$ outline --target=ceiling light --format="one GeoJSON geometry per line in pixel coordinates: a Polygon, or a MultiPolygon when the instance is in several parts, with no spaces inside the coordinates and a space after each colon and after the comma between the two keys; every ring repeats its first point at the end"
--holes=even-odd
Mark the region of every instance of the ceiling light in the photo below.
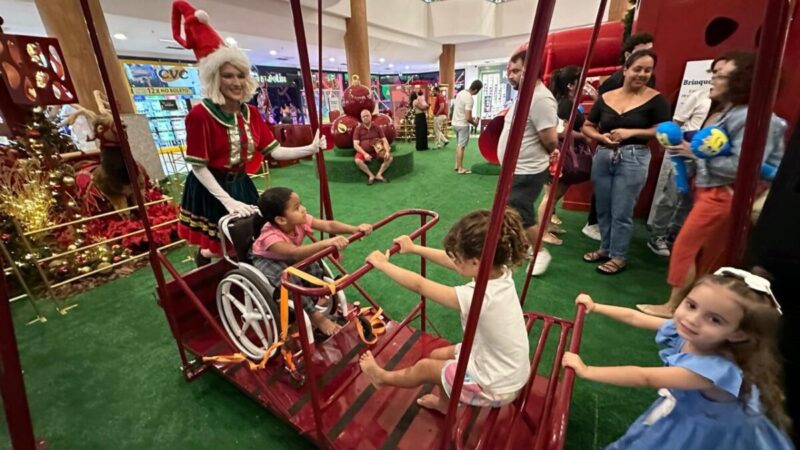
{"type": "Polygon", "coordinates": [[[171,44],[178,44],[178,42],[173,39],[158,38],[159,42],[171,44]]]}
{"type": "Polygon", "coordinates": [[[270,49],[269,54],[273,56],[277,55],[277,51],[275,50],[271,50],[270,49]]]}
{"type": "Polygon", "coordinates": [[[235,46],[238,44],[237,40],[234,38],[229,36],[225,38],[225,42],[230,45],[235,46]]]}
{"type": "Polygon", "coordinates": [[[329,60],[329,62],[334,62],[337,60],[333,57],[331,57],[327,60],[329,60]]]}
{"type": "Polygon", "coordinates": [[[411,67],[407,65],[403,67],[406,69],[404,70],[409,70],[410,68],[411,67]]]}
{"type": "Polygon", "coordinates": [[[489,2],[494,4],[498,4],[507,2],[510,0],[486,0],[489,2]]]}
{"type": "Polygon", "coordinates": [[[394,64],[390,64],[392,63],[388,64],[388,68],[393,68],[394,66],[394,64]]]}
{"type": "Polygon", "coordinates": [[[385,61],[385,58],[381,57],[380,59],[379,57],[379,62],[382,63],[386,62],[385,61]]]}
{"type": "Polygon", "coordinates": [[[126,40],[128,39],[126,35],[122,33],[117,33],[113,35],[114,38],[118,40],[126,40]]]}

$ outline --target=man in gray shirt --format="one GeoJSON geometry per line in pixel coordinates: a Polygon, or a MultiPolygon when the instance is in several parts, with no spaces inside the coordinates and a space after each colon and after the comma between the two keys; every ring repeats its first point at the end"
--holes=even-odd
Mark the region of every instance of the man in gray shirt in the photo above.
{"type": "MultiPolygon", "coordinates": [[[[550,156],[557,148],[558,143],[557,126],[559,120],[557,114],[557,101],[540,79],[535,78],[536,85],[530,109],[527,113],[522,141],[508,200],[508,204],[520,213],[530,242],[534,242],[538,234],[538,218],[534,204],[549,178],[549,166],[550,156]]],[[[507,76],[512,88],[518,91],[523,79],[526,49],[522,49],[511,57],[507,69],[507,76]]],[[[509,133],[518,103],[518,95],[514,100],[505,118],[504,127],[498,143],[498,155],[501,165],[511,163],[504,160],[509,133]]],[[[536,258],[533,275],[540,275],[545,272],[552,256],[542,247],[536,258]]]]}

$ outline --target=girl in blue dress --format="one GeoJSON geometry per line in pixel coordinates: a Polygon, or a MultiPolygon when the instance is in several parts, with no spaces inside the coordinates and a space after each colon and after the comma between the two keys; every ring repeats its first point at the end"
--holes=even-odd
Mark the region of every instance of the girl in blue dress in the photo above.
{"type": "Polygon", "coordinates": [[[784,410],[781,378],[782,370],[776,346],[776,334],[780,324],[780,308],[771,291],[769,281],[743,270],[725,267],[699,280],[676,310],[672,319],[655,318],[632,309],[595,303],[588,295],[580,294],[575,303],[584,304],[588,312],[595,312],[639,328],[657,330],[656,342],[660,348],[659,355],[666,367],[646,367],[628,366],[608,367],[586,366],[577,354],[567,352],[563,358],[563,365],[574,369],[577,376],[594,381],[622,386],[658,388],[661,397],[641,415],[622,437],[605,449],[756,450],[789,450],[794,448],[784,431],[790,429],[790,420],[784,410]]]}

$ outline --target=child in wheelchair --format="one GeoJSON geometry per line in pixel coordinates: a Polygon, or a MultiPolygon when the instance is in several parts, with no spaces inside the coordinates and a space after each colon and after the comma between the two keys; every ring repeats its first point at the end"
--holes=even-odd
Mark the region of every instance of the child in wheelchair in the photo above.
{"type": "MultiPolygon", "coordinates": [[[[351,234],[361,231],[368,235],[372,230],[372,225],[366,224],[355,226],[332,220],[320,220],[308,214],[297,193],[286,187],[274,187],[263,192],[258,200],[260,216],[255,219],[254,226],[255,240],[251,248],[253,265],[265,275],[278,292],[281,274],[287,267],[312,255],[331,245],[343,250],[348,244],[348,240],[342,235],[312,243],[303,243],[305,237],[316,230],[331,234],[351,234]]],[[[313,327],[328,336],[337,332],[341,327],[317,308],[317,298],[302,296],[303,308],[308,315],[313,327]]],[[[325,275],[322,263],[318,261],[303,270],[320,279],[325,275]]],[[[292,282],[305,283],[294,276],[292,282]]]]}

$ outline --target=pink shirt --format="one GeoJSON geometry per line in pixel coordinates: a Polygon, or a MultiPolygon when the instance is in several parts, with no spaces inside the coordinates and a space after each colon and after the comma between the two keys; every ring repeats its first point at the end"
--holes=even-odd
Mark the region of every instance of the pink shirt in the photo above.
{"type": "Polygon", "coordinates": [[[313,233],[311,226],[313,218],[310,214],[306,214],[306,224],[295,225],[294,236],[285,233],[278,227],[268,222],[262,227],[260,235],[253,244],[252,249],[253,254],[269,259],[276,260],[287,260],[286,256],[268,250],[274,244],[280,242],[288,242],[297,246],[301,245],[305,237],[313,233]]]}

